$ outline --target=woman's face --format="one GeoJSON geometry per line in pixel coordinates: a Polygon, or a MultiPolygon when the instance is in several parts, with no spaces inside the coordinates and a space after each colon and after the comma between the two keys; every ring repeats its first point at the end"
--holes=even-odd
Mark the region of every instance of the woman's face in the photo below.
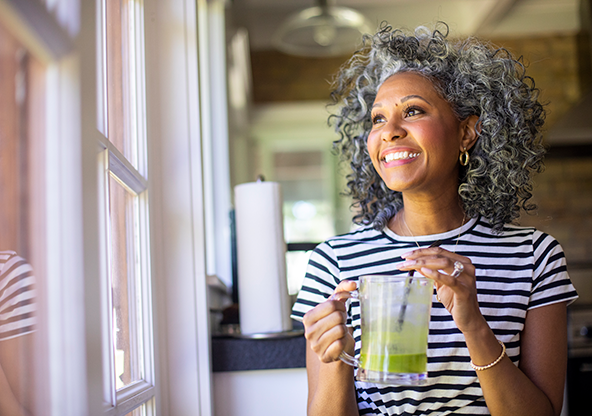
{"type": "Polygon", "coordinates": [[[378,91],[372,110],[372,129],[368,136],[367,147],[374,166],[388,188],[411,195],[411,193],[433,197],[437,194],[452,189],[456,192],[458,185],[458,158],[463,146],[469,147],[463,140],[467,131],[468,119],[459,122],[448,102],[441,97],[427,78],[415,73],[407,72],[393,75],[385,81],[378,91]]]}

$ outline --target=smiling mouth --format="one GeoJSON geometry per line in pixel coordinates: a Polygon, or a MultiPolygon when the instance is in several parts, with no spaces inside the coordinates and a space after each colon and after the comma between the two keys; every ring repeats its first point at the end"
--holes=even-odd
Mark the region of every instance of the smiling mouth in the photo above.
{"type": "Polygon", "coordinates": [[[384,160],[386,163],[390,162],[394,160],[400,160],[411,159],[416,157],[419,156],[420,152],[410,152],[405,151],[401,152],[396,152],[390,153],[385,156],[384,160]]]}

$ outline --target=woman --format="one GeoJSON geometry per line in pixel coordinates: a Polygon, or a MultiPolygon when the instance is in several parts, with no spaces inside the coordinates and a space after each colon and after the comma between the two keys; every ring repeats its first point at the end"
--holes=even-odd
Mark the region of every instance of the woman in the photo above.
{"type": "Polygon", "coordinates": [[[472,39],[457,43],[447,40],[447,27],[432,32],[422,27],[410,34],[384,26],[376,35],[365,39],[365,45],[340,71],[332,96],[342,110],[332,118],[341,137],[335,145],[352,167],[347,183],[358,212],[353,221],[364,226],[349,234],[335,237],[318,246],[311,256],[305,280],[293,310],[293,318],[303,320],[307,337],[308,415],[347,415],[368,414],[559,415],[562,406],[566,359],[566,305],[578,297],[568,277],[562,249],[553,238],[537,230],[512,225],[522,210],[531,210],[531,174],[542,169],[541,129],[545,114],[532,80],[524,75],[523,65],[508,54],[472,39]],[[360,354],[360,306],[354,300],[346,311],[346,303],[329,299],[331,293],[355,289],[358,277],[366,274],[407,274],[411,269],[433,280],[435,286],[428,344],[428,383],[422,386],[388,386],[355,382],[353,369],[339,360],[340,353],[360,354]],[[443,241],[439,248],[427,248],[435,240],[443,241]]]}

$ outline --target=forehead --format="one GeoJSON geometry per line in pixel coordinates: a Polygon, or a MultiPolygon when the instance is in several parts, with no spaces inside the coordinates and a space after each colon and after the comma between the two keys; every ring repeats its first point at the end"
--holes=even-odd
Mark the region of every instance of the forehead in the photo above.
{"type": "Polygon", "coordinates": [[[436,96],[443,100],[440,94],[431,80],[424,76],[413,72],[401,72],[388,77],[379,88],[377,94],[377,100],[385,95],[390,96],[394,94],[414,94],[430,96],[436,96]]]}

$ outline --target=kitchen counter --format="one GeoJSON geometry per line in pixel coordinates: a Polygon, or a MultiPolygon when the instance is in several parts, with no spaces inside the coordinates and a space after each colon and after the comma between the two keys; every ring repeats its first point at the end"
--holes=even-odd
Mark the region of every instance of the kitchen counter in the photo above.
{"type": "Polygon", "coordinates": [[[215,335],[212,339],[212,358],[213,372],[245,371],[250,370],[286,369],[295,368],[306,368],[305,357],[306,341],[302,331],[298,330],[291,333],[267,338],[245,338],[222,335],[215,335]]]}

